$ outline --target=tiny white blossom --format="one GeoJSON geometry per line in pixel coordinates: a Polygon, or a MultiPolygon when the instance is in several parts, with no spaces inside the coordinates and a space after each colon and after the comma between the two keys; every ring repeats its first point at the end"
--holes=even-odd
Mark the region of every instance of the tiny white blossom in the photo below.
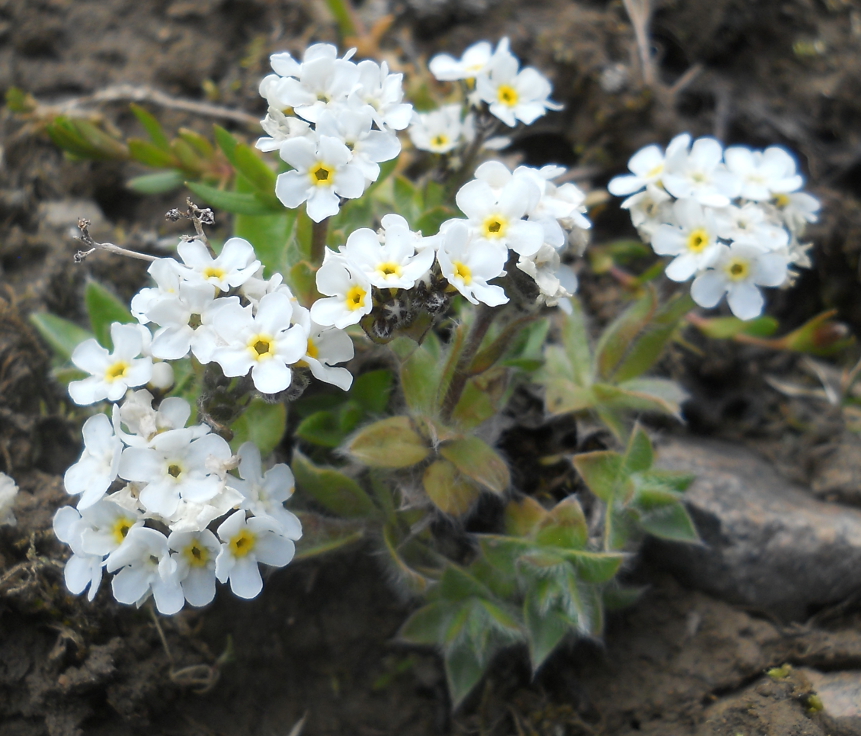
{"type": "Polygon", "coordinates": [[[313,376],[319,380],[335,385],[346,391],[352,386],[353,377],[349,370],[334,365],[353,359],[354,347],[351,337],[343,330],[332,326],[321,326],[311,319],[309,310],[297,307],[294,311],[294,321],[303,325],[308,337],[306,352],[299,364],[307,365],[313,376]]]}
{"type": "Polygon", "coordinates": [[[694,199],[681,199],[674,204],[673,211],[679,226],[664,224],[657,229],[652,240],[652,248],[660,255],[676,256],[666,269],[667,276],[674,281],[685,281],[712,264],[720,251],[714,213],[712,209],[703,207],[694,199]]]}
{"type": "Polygon", "coordinates": [[[365,190],[366,180],[361,168],[351,163],[352,153],[343,142],[331,136],[321,135],[316,142],[307,138],[294,138],[283,143],[279,150],[281,158],[295,169],[277,176],[275,194],[287,208],[296,208],[306,201],[308,216],[316,222],[338,213],[340,206],[340,196],[351,200],[360,197],[365,190]]]}
{"type": "Polygon", "coordinates": [[[701,138],[693,142],[690,151],[681,146],[666,158],[664,171],[661,181],[665,189],[676,198],[693,198],[703,206],[720,207],[727,206],[731,200],[738,196],[741,186],[740,178],[728,170],[722,161],[723,157],[723,148],[717,140],[712,138],[701,138]]]}
{"type": "Polygon", "coordinates": [[[509,53],[508,48],[509,42],[507,38],[502,38],[495,53],[491,44],[485,41],[479,42],[467,48],[459,60],[447,54],[436,55],[429,63],[429,68],[434,77],[440,81],[452,81],[473,79],[487,72],[492,59],[496,56],[500,56],[509,53]]]}
{"type": "Polygon", "coordinates": [[[0,526],[4,525],[15,526],[17,522],[13,509],[18,492],[18,487],[13,478],[0,471],[0,526]]]}
{"type": "Polygon", "coordinates": [[[82,429],[85,448],[79,461],[68,468],[64,476],[64,485],[67,492],[72,495],[82,494],[77,507],[84,510],[101,499],[117,476],[123,445],[117,436],[111,420],[105,414],[97,414],[87,419],[82,429]]]}
{"type": "Polygon", "coordinates": [[[740,197],[762,203],[776,194],[793,192],[801,188],[803,181],[802,177],[796,173],[796,163],[792,156],[782,148],[775,146],[767,148],[764,152],[756,151],[740,146],[726,148],[724,157],[728,170],[737,176],[741,180],[740,197]]]}
{"type": "Polygon", "coordinates": [[[401,150],[401,145],[397,135],[389,131],[372,130],[373,119],[364,107],[345,114],[339,114],[326,110],[320,116],[316,129],[320,136],[328,136],[339,140],[345,144],[352,153],[349,165],[359,167],[368,182],[376,182],[380,172],[379,163],[397,158],[401,150]]]}
{"type": "Polygon", "coordinates": [[[472,139],[474,135],[472,115],[462,119],[462,107],[459,103],[444,106],[437,110],[426,113],[414,112],[408,131],[413,144],[417,149],[439,154],[449,153],[457,148],[463,143],[472,139]]]}
{"type": "Polygon", "coordinates": [[[753,319],[761,314],[764,300],[758,286],[779,286],[787,279],[787,263],[780,254],[764,252],[756,246],[735,242],[730,248],[721,244],[713,268],[699,275],[692,284],[691,295],[695,302],[701,306],[709,308],[716,306],[725,294],[733,314],[741,320],[753,319]]]}
{"type": "Polygon", "coordinates": [[[381,288],[392,288],[409,289],[428,272],[433,263],[434,253],[426,249],[417,253],[409,229],[395,225],[385,230],[385,242],[381,242],[379,236],[371,229],[361,228],[351,233],[342,252],[352,267],[360,269],[372,285],[381,288]]]}
{"type": "Polygon", "coordinates": [[[513,55],[496,57],[490,67],[490,75],[478,77],[476,81],[476,92],[478,97],[489,105],[489,111],[510,127],[515,127],[518,120],[529,125],[550,110],[561,110],[562,106],[548,99],[553,90],[549,81],[535,69],[530,67],[518,71],[519,63],[513,55]]]}
{"type": "Polygon", "coordinates": [[[323,264],[316,274],[316,284],[318,291],[325,297],[315,301],[310,310],[311,319],[318,324],[324,326],[332,326],[343,329],[350,325],[358,323],[365,315],[370,313],[373,307],[371,284],[360,268],[349,265],[345,257],[339,254],[329,251],[323,264]]]}
{"type": "Polygon", "coordinates": [[[74,595],[79,595],[89,587],[88,600],[93,601],[100,586],[102,577],[103,555],[85,554],[81,548],[81,533],[85,527],[81,515],[74,507],[67,506],[59,508],[53,517],[53,530],[58,539],[71,547],[73,554],[67,561],[64,570],[64,579],[68,590],[74,595]]]}
{"type": "Polygon", "coordinates": [[[82,380],[70,382],[68,389],[71,397],[77,404],[84,405],[107,399],[111,401],[117,401],[124,396],[128,388],[144,385],[150,380],[152,372],[152,359],[148,357],[139,357],[144,349],[144,338],[141,332],[147,329],[141,325],[113,323],[111,327],[111,337],[114,348],[112,353],[99,345],[95,339],[86,340],[76,347],[71,357],[72,362],[79,368],[92,375],[82,380]]]}
{"type": "Polygon", "coordinates": [[[196,607],[205,606],[213,600],[215,595],[215,561],[220,551],[220,545],[215,535],[207,529],[193,532],[172,532],[167,539],[169,549],[176,551],[172,556],[177,566],[176,576],[179,581],[185,599],[191,605],[196,607]]]}
{"type": "Polygon", "coordinates": [[[742,207],[731,205],[715,212],[719,235],[724,239],[759,246],[762,250],[775,251],[786,247],[789,242],[789,234],[787,230],[769,221],[763,208],[754,202],[749,202],[742,207]]]}
{"type": "Polygon", "coordinates": [[[409,124],[412,113],[412,105],[403,101],[403,73],[389,73],[388,64],[384,61],[380,64],[372,60],[364,60],[358,63],[359,83],[350,95],[350,101],[360,102],[370,108],[374,121],[381,130],[404,130],[409,124]]]}
{"type": "Polygon", "coordinates": [[[660,187],[665,168],[666,160],[672,160],[678,156],[678,152],[687,150],[690,145],[691,138],[689,134],[681,134],[672,139],[665,154],[658,145],[647,146],[640,150],[629,160],[628,167],[633,175],[623,175],[613,178],[608,185],[608,191],[612,194],[618,196],[625,196],[637,192],[650,185],[660,187]]]}
{"type": "Polygon", "coordinates": [[[229,582],[232,592],[239,597],[249,599],[256,597],[262,589],[263,584],[258,563],[279,567],[283,567],[291,561],[295,553],[295,543],[282,532],[276,521],[269,517],[255,517],[246,520],[246,511],[240,510],[234,513],[217,528],[218,535],[222,542],[221,549],[216,560],[216,576],[220,582],[229,582]]]}
{"type": "Polygon", "coordinates": [[[456,219],[444,224],[443,239],[437,255],[442,274],[451,285],[473,304],[483,303],[489,306],[498,306],[507,302],[508,298],[500,286],[487,284],[490,280],[504,274],[504,269],[508,255],[506,250],[490,247],[480,239],[473,239],[465,222],[456,219]]]}
{"type": "Polygon", "coordinates": [[[177,562],[170,556],[166,536],[155,529],[144,527],[130,529],[124,543],[107,557],[106,564],[107,572],[117,572],[112,581],[112,590],[117,601],[124,604],[141,606],[152,594],[159,613],[171,615],[181,610],[184,604],[184,598],[177,574],[177,562]]]}
{"type": "Polygon", "coordinates": [[[203,243],[197,240],[182,241],[177,248],[178,253],[187,268],[176,265],[181,277],[186,280],[211,284],[221,291],[227,291],[231,288],[240,286],[255,274],[261,264],[255,257],[253,246],[247,240],[235,237],[227,240],[218,256],[213,258],[203,243]]]}

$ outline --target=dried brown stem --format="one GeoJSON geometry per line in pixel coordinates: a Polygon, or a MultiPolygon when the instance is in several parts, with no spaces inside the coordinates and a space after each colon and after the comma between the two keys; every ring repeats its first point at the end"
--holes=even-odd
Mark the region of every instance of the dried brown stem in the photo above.
{"type": "Polygon", "coordinates": [[[81,263],[96,250],[104,250],[116,254],[150,262],[158,260],[155,256],[140,253],[109,243],[101,243],[94,241],[89,232],[90,221],[81,217],[78,221],[78,226],[82,234],[75,238],[89,248],[88,250],[80,250],[75,254],[74,259],[75,263],[81,263]]]}

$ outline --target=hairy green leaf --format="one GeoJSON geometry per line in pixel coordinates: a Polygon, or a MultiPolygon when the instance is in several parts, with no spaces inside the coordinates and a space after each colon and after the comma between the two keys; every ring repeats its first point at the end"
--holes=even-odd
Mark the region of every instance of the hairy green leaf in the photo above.
{"type": "Polygon", "coordinates": [[[301,452],[295,451],[291,465],[298,485],[303,492],[307,493],[316,501],[326,508],[343,517],[350,518],[370,517],[377,513],[376,507],[371,499],[356,481],[337,470],[330,468],[322,468],[315,465],[301,452]]]}

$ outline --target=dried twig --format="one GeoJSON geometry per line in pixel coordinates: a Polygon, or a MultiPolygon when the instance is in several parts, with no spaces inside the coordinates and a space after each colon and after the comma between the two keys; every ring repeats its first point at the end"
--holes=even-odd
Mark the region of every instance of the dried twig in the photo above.
{"type": "Polygon", "coordinates": [[[109,243],[101,243],[94,241],[89,232],[90,221],[81,217],[78,221],[78,226],[82,234],[75,239],[89,247],[89,250],[80,250],[75,254],[74,259],[75,263],[81,263],[96,250],[105,250],[112,253],[126,256],[150,262],[157,260],[157,257],[140,253],[109,243]]]}
{"type": "Polygon", "coordinates": [[[175,208],[167,212],[165,218],[174,222],[180,219],[187,219],[191,221],[195,229],[196,235],[194,236],[186,237],[186,240],[198,240],[206,246],[211,256],[215,259],[216,255],[209,242],[204,230],[204,226],[209,226],[214,225],[215,221],[214,215],[211,209],[198,207],[189,197],[186,201],[187,208],[187,212],[182,212],[175,208]]]}
{"type": "Polygon", "coordinates": [[[644,85],[654,88],[656,80],[655,68],[653,62],[649,32],[652,9],[651,0],[622,0],[633,27],[638,49],[644,85]]]}

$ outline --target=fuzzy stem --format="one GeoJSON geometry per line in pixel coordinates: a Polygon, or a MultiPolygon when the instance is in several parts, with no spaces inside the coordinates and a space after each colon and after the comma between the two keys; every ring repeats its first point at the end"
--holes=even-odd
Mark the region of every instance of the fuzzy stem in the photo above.
{"type": "Polygon", "coordinates": [[[311,252],[311,260],[314,265],[318,266],[323,263],[326,245],[328,230],[328,217],[320,222],[314,222],[312,226],[311,252]]]}
{"type": "Polygon", "coordinates": [[[477,311],[476,317],[463,350],[457,361],[452,378],[445,395],[441,409],[441,418],[444,423],[449,423],[453,413],[463,393],[470,374],[469,368],[488,330],[497,314],[496,310],[482,304],[477,311]]]}

